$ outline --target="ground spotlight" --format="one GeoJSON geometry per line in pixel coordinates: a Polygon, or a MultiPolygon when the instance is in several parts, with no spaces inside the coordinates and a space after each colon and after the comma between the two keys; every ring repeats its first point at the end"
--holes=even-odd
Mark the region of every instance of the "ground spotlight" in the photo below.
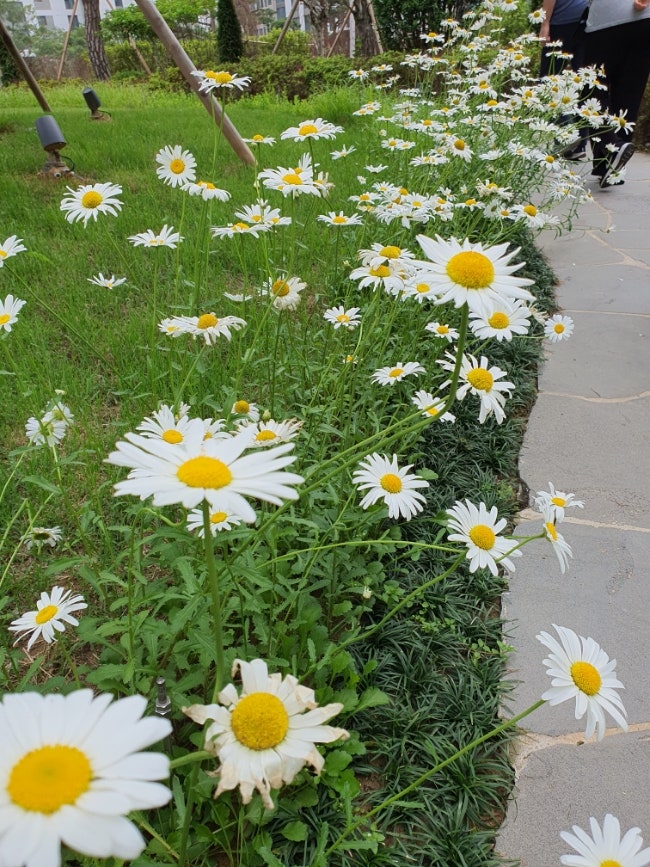
{"type": "Polygon", "coordinates": [[[110,120],[110,114],[104,111],[100,111],[101,102],[98,96],[92,87],[83,88],[82,94],[87,105],[91,112],[91,118],[94,120],[110,120]]]}
{"type": "Polygon", "coordinates": [[[49,156],[42,171],[53,177],[59,177],[73,173],[71,169],[61,156],[60,152],[67,144],[65,139],[54,117],[50,115],[44,115],[36,119],[35,126],[41,145],[49,156]]]}

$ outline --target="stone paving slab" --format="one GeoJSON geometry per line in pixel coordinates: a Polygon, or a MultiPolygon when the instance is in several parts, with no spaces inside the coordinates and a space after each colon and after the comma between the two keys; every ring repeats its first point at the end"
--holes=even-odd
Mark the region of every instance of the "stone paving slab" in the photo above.
{"type": "MultiPolygon", "coordinates": [[[[647,314],[650,309],[650,269],[645,269],[640,273],[639,265],[589,263],[562,274],[561,283],[558,292],[558,303],[564,309],[584,310],[647,314]]],[[[556,266],[553,256],[548,258],[552,266],[556,266]]]]}
{"type": "Polygon", "coordinates": [[[619,818],[623,832],[634,826],[641,828],[646,846],[650,841],[650,828],[647,792],[650,775],[650,731],[643,729],[637,732],[608,734],[602,742],[580,743],[580,738],[575,738],[573,743],[559,743],[548,746],[530,755],[519,777],[516,807],[511,810],[497,840],[497,851],[505,857],[521,859],[521,867],[558,867],[561,855],[572,853],[572,849],[560,839],[560,831],[570,831],[574,823],[589,831],[589,819],[592,815],[601,824],[607,812],[611,812],[619,818]]]}

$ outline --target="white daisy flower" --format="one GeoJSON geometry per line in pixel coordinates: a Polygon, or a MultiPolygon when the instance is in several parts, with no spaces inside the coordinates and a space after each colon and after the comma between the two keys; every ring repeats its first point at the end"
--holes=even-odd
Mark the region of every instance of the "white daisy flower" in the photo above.
{"type": "Polygon", "coordinates": [[[403,518],[408,521],[423,509],[427,499],[416,489],[428,487],[429,483],[416,475],[408,472],[412,465],[408,465],[402,468],[398,466],[396,454],[390,459],[386,456],[375,453],[365,458],[359,465],[360,469],[353,474],[352,481],[360,491],[367,491],[360,504],[364,510],[381,499],[387,505],[389,517],[395,519],[403,518]]]}
{"type": "MultiPolygon", "coordinates": [[[[37,610],[28,612],[12,622],[8,629],[13,632],[30,634],[27,650],[31,648],[35,641],[40,637],[49,644],[56,641],[55,633],[65,631],[65,622],[73,626],[78,626],[78,621],[72,613],[89,607],[80,594],[72,595],[72,591],[66,591],[63,587],[55,586],[50,593],[42,592],[37,604],[37,610]]],[[[2,844],[0,840],[0,853],[2,844]]]]}
{"type": "Polygon", "coordinates": [[[256,145],[260,145],[264,144],[269,145],[274,145],[276,142],[276,138],[269,136],[265,136],[261,134],[257,133],[252,136],[252,138],[245,138],[243,139],[246,143],[256,145]]]}
{"type": "Polygon", "coordinates": [[[237,89],[241,91],[250,84],[250,77],[246,76],[238,76],[227,71],[223,70],[218,71],[208,70],[198,70],[191,73],[199,80],[199,90],[202,92],[211,92],[215,90],[226,89],[237,89]]]}
{"type": "Polygon", "coordinates": [[[368,165],[364,166],[364,169],[372,174],[378,174],[388,169],[388,165],[379,164],[374,165],[368,165]]]}
{"type": "Polygon", "coordinates": [[[354,146],[344,146],[339,150],[337,150],[330,153],[330,155],[333,160],[337,160],[348,156],[357,150],[354,146]]]}
{"type": "Polygon", "coordinates": [[[297,277],[288,277],[284,275],[275,280],[267,280],[260,289],[260,294],[273,299],[273,306],[280,310],[284,309],[291,310],[295,309],[300,303],[300,293],[305,289],[307,284],[302,281],[297,277]]]}
{"type": "Polygon", "coordinates": [[[535,637],[552,652],[543,662],[551,679],[551,688],[540,697],[552,706],[576,698],[575,718],[580,719],[587,713],[586,738],[591,737],[597,729],[597,740],[603,739],[606,727],[604,710],[608,712],[623,731],[627,731],[626,712],[616,690],[625,688],[616,676],[616,659],[610,660],[608,656],[593,639],[580,636],[570,629],[552,624],[558,634],[560,642],[548,633],[542,632],[535,637]]]}
{"type": "Polygon", "coordinates": [[[239,427],[240,430],[253,430],[255,434],[251,443],[251,447],[267,447],[292,440],[298,435],[303,425],[303,422],[294,418],[278,422],[272,419],[255,423],[245,423],[239,427]]]}
{"type": "Polygon", "coordinates": [[[552,512],[549,510],[544,513],[544,530],[547,540],[550,541],[558,559],[560,567],[561,573],[564,574],[568,567],[568,560],[573,556],[571,547],[561,534],[557,532],[554,521],[552,512]]]}
{"type": "Polygon", "coordinates": [[[0,267],[3,266],[6,259],[16,255],[20,252],[26,251],[26,248],[22,242],[15,234],[7,238],[0,246],[0,267]]]}
{"type": "Polygon", "coordinates": [[[574,493],[567,493],[555,489],[553,483],[549,482],[550,491],[538,491],[534,499],[534,504],[537,511],[546,514],[550,514],[552,520],[557,523],[562,522],[565,518],[565,509],[575,507],[584,508],[584,501],[576,500],[574,493]]]}
{"type": "Polygon", "coordinates": [[[288,454],[294,447],[289,443],[243,455],[244,451],[251,447],[254,431],[246,429],[226,439],[206,438],[204,419],[193,419],[186,430],[183,444],[171,444],[129,432],[105,461],[111,464],[130,468],[127,479],[115,485],[115,496],[132,495],[144,500],[152,496],[155,506],[178,503],[189,509],[197,507],[206,499],[215,510],[236,514],[247,523],[254,523],[256,516],[245,496],[280,505],[286,500],[295,500],[299,496],[293,487],[303,482],[302,476],[282,470],[296,459],[288,454]]]}
{"type": "Polygon", "coordinates": [[[172,146],[166,146],[157,153],[155,159],[158,164],[156,171],[157,177],[166,184],[174,188],[178,186],[182,187],[186,184],[194,182],[196,177],[196,160],[189,150],[185,150],[179,145],[172,146]]]}
{"type": "Polygon", "coordinates": [[[337,227],[353,225],[363,225],[363,219],[358,215],[346,216],[342,211],[337,212],[330,212],[326,215],[318,215],[316,219],[329,225],[337,227]]]}
{"type": "Polygon", "coordinates": [[[232,405],[231,413],[245,416],[250,422],[257,422],[260,417],[260,412],[258,407],[255,403],[251,403],[243,399],[239,399],[232,405]]]}
{"type": "Polygon", "coordinates": [[[112,274],[110,278],[104,276],[102,272],[98,274],[86,279],[93,284],[104,288],[113,289],[120,285],[124,284],[126,282],[126,278],[117,278],[112,274]]]}
{"type": "Polygon", "coordinates": [[[404,363],[400,361],[393,366],[384,367],[375,371],[372,376],[372,381],[384,385],[392,385],[410,375],[416,375],[426,372],[424,367],[417,362],[410,362],[404,363]]]}
{"type": "Polygon", "coordinates": [[[263,224],[249,224],[242,221],[238,221],[223,227],[211,227],[211,235],[213,238],[222,237],[226,237],[230,238],[247,234],[251,235],[258,239],[260,233],[269,230],[269,227],[263,224]]]}
{"type": "Polygon", "coordinates": [[[315,182],[310,162],[308,170],[299,171],[299,167],[289,168],[279,167],[275,169],[267,169],[259,173],[258,177],[266,188],[279,191],[285,196],[297,196],[303,194],[321,196],[320,186],[315,182]]]}
{"type": "Polygon", "coordinates": [[[303,121],[298,127],[290,127],[281,134],[281,140],[290,139],[296,142],[300,142],[305,140],[334,139],[336,135],[343,132],[343,128],[335,125],[321,118],[317,118],[303,121]]]}
{"type": "MultiPolygon", "coordinates": [[[[501,377],[507,376],[507,372],[495,366],[489,366],[489,361],[482,355],[479,362],[473,355],[464,355],[461,363],[460,380],[463,384],[457,389],[457,397],[460,401],[469,393],[478,396],[480,400],[479,422],[484,423],[488,416],[493,414],[497,424],[501,424],[506,416],[503,408],[510,391],[514,388],[514,383],[508,381],[500,382],[501,377]]],[[[438,361],[447,370],[453,369],[454,363],[450,361],[438,361]]],[[[448,354],[448,358],[454,358],[448,354]]]]}
{"type": "Polygon", "coordinates": [[[433,301],[438,297],[438,288],[430,281],[426,279],[426,276],[422,277],[418,272],[413,276],[408,278],[405,283],[401,299],[412,298],[421,304],[426,300],[433,301]]]}
{"type": "Polygon", "coordinates": [[[469,325],[473,333],[481,339],[495,338],[499,342],[504,340],[511,341],[515,335],[523,335],[529,333],[531,312],[521,301],[510,302],[504,299],[499,303],[495,302],[491,311],[487,310],[480,312],[470,312],[469,325]]]}
{"type": "Polygon", "coordinates": [[[406,274],[402,266],[397,262],[386,260],[385,264],[372,265],[367,263],[352,270],[349,276],[351,280],[359,280],[359,290],[369,285],[373,290],[380,288],[390,295],[397,296],[401,295],[405,285],[406,274]]]}
{"type": "Polygon", "coordinates": [[[169,405],[164,404],[150,416],[145,418],[135,429],[145,437],[159,439],[171,444],[178,444],[184,441],[184,432],[191,421],[186,413],[176,415],[169,405]]]}
{"type": "Polygon", "coordinates": [[[443,338],[450,343],[459,338],[459,331],[445,323],[435,321],[425,324],[425,330],[431,332],[434,336],[443,338]]]}
{"type": "Polygon", "coordinates": [[[169,333],[173,335],[179,330],[194,337],[203,337],[207,345],[214,345],[222,335],[230,342],[232,335],[232,331],[236,331],[245,327],[247,323],[244,319],[234,316],[217,317],[212,311],[198,316],[180,316],[172,318],[177,325],[177,329],[169,333]]]}
{"type": "Polygon", "coordinates": [[[444,412],[441,416],[440,413],[446,403],[443,399],[434,397],[431,393],[424,390],[418,390],[412,398],[412,403],[422,410],[422,415],[433,418],[438,418],[442,422],[455,422],[456,416],[450,412],[444,412]]]}
{"type": "Polygon", "coordinates": [[[362,81],[368,78],[369,74],[367,71],[359,68],[359,69],[350,70],[348,73],[349,77],[353,79],[362,81]]]}
{"type": "Polygon", "coordinates": [[[530,203],[524,205],[513,205],[511,209],[510,219],[522,222],[534,228],[542,228],[559,223],[559,217],[554,215],[545,214],[532,204],[530,203]]]}
{"type": "Polygon", "coordinates": [[[211,182],[203,180],[197,180],[199,181],[186,183],[182,185],[182,189],[191,196],[200,196],[204,201],[216,200],[224,202],[228,201],[231,196],[229,192],[223,189],[218,188],[211,182]]]}
{"type": "Polygon", "coordinates": [[[268,228],[290,225],[293,218],[286,216],[282,216],[279,208],[271,208],[266,201],[261,200],[254,204],[249,206],[243,206],[240,210],[235,212],[235,216],[249,224],[258,225],[268,228]]]}
{"type": "Polygon", "coordinates": [[[569,867],[646,867],[650,862],[650,847],[642,850],[643,840],[639,827],[634,827],[627,831],[621,840],[621,830],[619,821],[611,814],[607,814],[604,819],[602,829],[594,817],[590,818],[591,837],[577,825],[572,827],[573,834],[566,832],[560,832],[561,839],[579,853],[560,856],[560,863],[569,867]]]}
{"type": "Polygon", "coordinates": [[[159,247],[163,246],[175,249],[184,239],[179,233],[173,231],[173,226],[169,226],[165,224],[157,236],[152,229],[129,237],[128,239],[134,246],[159,247]]]}
{"type": "Polygon", "coordinates": [[[59,444],[66,435],[68,424],[65,420],[57,418],[53,418],[50,413],[47,413],[39,419],[35,417],[30,417],[26,423],[25,430],[27,438],[30,444],[37,446],[47,445],[49,447],[53,447],[59,444]]]}
{"type": "Polygon", "coordinates": [[[435,240],[420,234],[417,239],[430,262],[421,262],[421,266],[438,286],[440,297],[436,303],[441,304],[451,300],[457,308],[467,303],[472,312],[482,312],[490,307],[490,302],[499,303],[504,299],[534,300],[532,294],[524,287],[533,283],[531,279],[513,276],[513,272],[522,267],[525,263],[509,264],[511,259],[518,253],[518,248],[507,254],[507,244],[484,248],[481,244],[472,244],[467,238],[461,245],[454,237],[445,242],[439,235],[435,240]]]}
{"type": "Polygon", "coordinates": [[[330,308],[323,314],[326,321],[332,324],[335,330],[342,328],[350,330],[359,326],[361,322],[361,317],[359,313],[360,308],[356,307],[346,309],[342,306],[338,306],[330,308]]]}
{"type": "Polygon", "coordinates": [[[57,526],[50,528],[33,526],[27,533],[24,539],[25,545],[29,551],[33,547],[40,551],[44,545],[54,548],[62,538],[62,532],[61,528],[57,526]]]}
{"type": "Polygon", "coordinates": [[[10,333],[13,325],[17,322],[19,313],[22,308],[27,302],[18,298],[14,298],[13,294],[9,294],[0,304],[0,329],[10,333]]]}
{"type": "Polygon", "coordinates": [[[64,212],[66,220],[71,223],[83,220],[84,228],[91,217],[96,221],[98,214],[110,214],[116,217],[122,207],[122,202],[116,197],[122,194],[122,187],[116,184],[108,183],[100,183],[89,185],[83,185],[74,190],[70,187],[66,188],[70,194],[61,201],[60,210],[64,212]]]}
{"type": "Polygon", "coordinates": [[[573,334],[574,328],[574,320],[570,317],[557,314],[547,319],[544,328],[544,335],[550,342],[555,343],[568,338],[573,334]]]}
{"type": "Polygon", "coordinates": [[[450,541],[460,541],[468,547],[467,558],[470,562],[470,573],[480,568],[488,568],[493,575],[498,575],[497,563],[511,572],[516,571],[512,559],[521,556],[521,550],[515,549],[516,541],[497,535],[507,526],[506,518],[498,519],[497,507],[493,507],[488,511],[485,503],[480,503],[478,507],[467,499],[463,502],[457,501],[453,507],[447,510],[448,519],[448,528],[453,531],[448,537],[450,541]]]}
{"type": "MultiPolygon", "coordinates": [[[[223,511],[211,511],[209,515],[210,531],[214,537],[221,531],[228,531],[234,527],[240,525],[242,521],[236,514],[223,511]]],[[[205,538],[205,531],[203,513],[202,509],[193,509],[188,513],[187,520],[187,529],[191,532],[196,532],[199,537],[205,538]]]]}
{"type": "Polygon", "coordinates": [[[318,708],[313,690],[301,685],[293,675],[269,674],[267,665],[261,658],[248,662],[235,659],[231,676],[241,673],[242,687],[240,695],[231,682],[218,695],[220,704],[194,705],[183,709],[184,713],[201,726],[210,720],[206,733],[205,748],[220,759],[219,783],[214,796],[239,787],[243,803],[250,802],[254,790],[259,791],[266,809],[273,809],[271,791],[291,782],[306,763],[319,774],[325,762],[315,745],[349,738],[346,730],[322,725],[343,709],[343,704],[334,703],[318,708]]]}
{"type": "Polygon", "coordinates": [[[138,829],[127,817],[131,812],[161,807],[170,800],[171,791],[157,781],[169,776],[169,759],[162,754],[143,750],[170,735],[170,722],[155,716],[143,718],[147,705],[146,698],[136,695],[114,701],[110,694],[94,696],[91,690],[77,690],[66,695],[27,693],[6,694],[0,704],[3,758],[0,774],[0,858],[3,864],[25,867],[57,867],[61,862],[61,843],[92,859],[132,860],[139,856],[146,844],[138,829]]]}

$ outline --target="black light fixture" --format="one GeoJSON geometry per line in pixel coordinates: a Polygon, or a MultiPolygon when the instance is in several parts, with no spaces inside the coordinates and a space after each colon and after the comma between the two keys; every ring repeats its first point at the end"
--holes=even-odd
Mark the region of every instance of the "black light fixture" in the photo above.
{"type": "Polygon", "coordinates": [[[35,126],[41,145],[49,156],[44,167],[44,172],[54,177],[60,177],[73,172],[61,156],[60,152],[67,144],[65,139],[53,115],[44,115],[36,119],[35,126]]]}
{"type": "Polygon", "coordinates": [[[110,120],[110,114],[100,110],[101,102],[98,96],[92,87],[87,87],[82,90],[82,94],[87,105],[91,112],[91,119],[96,120],[110,120]]]}

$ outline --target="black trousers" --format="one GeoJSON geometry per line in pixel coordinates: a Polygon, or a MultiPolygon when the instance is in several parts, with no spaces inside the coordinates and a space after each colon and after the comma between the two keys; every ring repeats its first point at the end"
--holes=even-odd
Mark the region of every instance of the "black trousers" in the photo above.
{"type": "MultiPolygon", "coordinates": [[[[583,20],[563,25],[550,25],[549,30],[550,42],[562,41],[562,51],[572,54],[571,68],[576,70],[585,65],[585,24],[583,20]]],[[[540,67],[540,77],[552,74],[560,74],[567,64],[561,58],[550,56],[546,48],[542,48],[540,67]]],[[[559,49],[549,49],[551,55],[559,49]]]]}

